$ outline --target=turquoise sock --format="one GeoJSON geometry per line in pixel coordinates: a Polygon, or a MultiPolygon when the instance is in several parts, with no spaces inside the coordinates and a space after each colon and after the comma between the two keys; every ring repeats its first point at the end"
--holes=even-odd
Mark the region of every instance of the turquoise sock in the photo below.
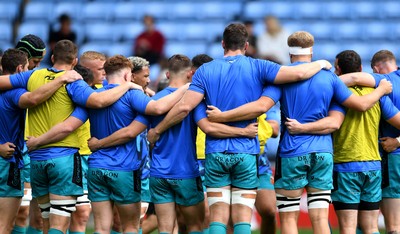
{"type": "Polygon", "coordinates": [[[123,234],[120,232],[116,232],[118,231],[111,230],[110,234],[123,234]]]}
{"type": "Polygon", "coordinates": [[[239,222],[239,223],[234,224],[234,234],[250,234],[251,232],[250,227],[251,227],[250,223],[243,222],[239,222]]]}
{"type": "Polygon", "coordinates": [[[193,231],[188,234],[203,234],[203,232],[199,231],[193,231]]]}
{"type": "Polygon", "coordinates": [[[142,234],[142,228],[139,228],[138,234],[142,234]]]}
{"type": "Polygon", "coordinates": [[[50,228],[48,232],[48,234],[65,234],[63,232],[57,229],[51,228],[50,228]]]}
{"type": "Polygon", "coordinates": [[[68,229],[67,234],[85,234],[85,232],[77,232],[69,231],[68,229]]]}
{"type": "Polygon", "coordinates": [[[205,228],[204,230],[203,228],[203,234],[209,234],[209,228],[205,228]]]}
{"type": "Polygon", "coordinates": [[[26,228],[24,227],[19,226],[15,225],[13,228],[13,229],[11,233],[12,234],[25,234],[26,230],[26,228]]]}
{"type": "Polygon", "coordinates": [[[160,232],[160,234],[169,234],[171,233],[165,232],[160,232]]]}
{"type": "Polygon", "coordinates": [[[371,234],[380,234],[380,232],[374,232],[371,234]]]}
{"type": "Polygon", "coordinates": [[[127,232],[124,234],[138,234],[135,232],[127,232]]]}
{"type": "Polygon", "coordinates": [[[360,227],[358,225],[356,229],[356,234],[363,234],[363,233],[360,227]]]}
{"type": "Polygon", "coordinates": [[[225,224],[217,222],[212,222],[211,224],[210,222],[209,231],[211,233],[226,234],[227,228],[225,224]]]}
{"type": "Polygon", "coordinates": [[[26,234],[43,234],[43,231],[38,229],[36,229],[30,226],[28,226],[28,228],[26,232],[26,234]]]}

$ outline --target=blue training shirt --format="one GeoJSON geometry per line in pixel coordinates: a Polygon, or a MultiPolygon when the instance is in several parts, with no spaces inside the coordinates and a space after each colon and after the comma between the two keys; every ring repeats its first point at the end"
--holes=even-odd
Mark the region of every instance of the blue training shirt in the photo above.
{"type": "MultiPolygon", "coordinates": [[[[150,176],[154,177],[170,179],[185,179],[199,177],[199,172],[196,154],[196,144],[197,126],[194,117],[196,115],[194,111],[184,118],[182,122],[170,128],[162,134],[159,139],[155,144],[152,153],[150,172],[150,176]]],[[[165,117],[165,115],[159,116],[139,116],[137,120],[152,128],[158,125],[165,117]]],[[[172,93],[178,89],[176,88],[168,87],[151,97],[156,100],[157,100],[172,93]]]]}
{"type": "MultiPolygon", "coordinates": [[[[118,130],[127,126],[136,118],[139,113],[144,115],[147,105],[152,100],[140,90],[131,90],[126,93],[116,102],[111,106],[101,109],[88,109],[89,115],[91,132],[91,136],[100,139],[104,138],[112,134],[118,130]]],[[[102,149],[92,153],[89,159],[89,168],[98,168],[121,171],[130,171],[139,169],[141,164],[141,159],[139,159],[137,151],[137,141],[134,139],[124,144],[102,149]]],[[[110,84],[94,91],[99,92],[113,88],[117,86],[117,84],[110,84]]]]}
{"type": "MultiPolygon", "coordinates": [[[[94,91],[87,83],[82,80],[77,80],[77,81],[70,83],[65,86],[68,94],[72,101],[76,104],[84,108],[89,97],[94,91]]],[[[42,160],[52,158],[61,157],[72,154],[77,153],[78,149],[67,147],[51,147],[47,148],[44,148],[32,151],[29,155],[34,160],[42,160]]],[[[28,80],[32,74],[35,70],[32,70],[24,72],[15,74],[10,76],[10,81],[13,88],[22,88],[27,89],[28,80]]],[[[70,115],[82,120],[88,119],[84,112],[77,110],[75,113],[75,111],[70,115]]],[[[54,68],[50,68],[48,69],[57,72],[61,71],[54,68]]]]}
{"type": "MultiPolygon", "coordinates": [[[[204,94],[205,98],[206,104],[218,107],[221,111],[225,111],[233,109],[247,103],[257,100],[261,96],[264,86],[273,83],[280,68],[280,65],[269,61],[250,58],[242,55],[237,55],[214,60],[201,66],[194,75],[189,90],[204,94]]],[[[206,136],[206,154],[221,152],[232,153],[236,153],[259,154],[259,143],[257,138],[227,138],[223,139],[206,136]]],[[[256,121],[256,119],[252,120],[226,123],[232,126],[245,128],[247,125],[256,121]]]]}
{"type": "MultiPolygon", "coordinates": [[[[323,135],[302,134],[298,135],[291,135],[286,129],[284,122],[287,117],[296,120],[301,123],[314,122],[327,116],[332,99],[340,103],[342,103],[353,94],[342,81],[333,72],[322,70],[309,79],[295,83],[289,84],[281,85],[282,95],[280,102],[282,115],[281,134],[282,134],[279,149],[280,157],[295,157],[311,153],[319,153],[317,152],[333,153],[331,134],[323,135]]],[[[299,62],[292,65],[302,64],[299,62]]]]}
{"type": "MultiPolygon", "coordinates": [[[[399,109],[400,109],[400,72],[399,70],[398,70],[388,74],[377,74],[373,73],[371,74],[375,79],[376,83],[376,87],[377,87],[382,79],[386,79],[392,83],[393,87],[394,87],[392,92],[391,93],[387,95],[391,100],[394,105],[399,109]]],[[[388,137],[395,138],[400,136],[400,130],[397,129],[385,121],[381,121],[381,127],[380,131],[381,133],[381,137],[388,137]]],[[[390,153],[399,154],[400,154],[400,148],[398,148],[392,152],[390,153]]]]}
{"type": "Polygon", "coordinates": [[[28,91],[24,89],[14,89],[4,92],[0,92],[0,144],[5,144],[3,143],[9,142],[13,143],[17,148],[15,154],[14,152],[14,157],[7,159],[0,157],[4,160],[11,162],[16,162],[15,156],[19,150],[21,154],[24,143],[24,135],[25,115],[26,111],[19,108],[18,104],[21,96],[28,91]]]}

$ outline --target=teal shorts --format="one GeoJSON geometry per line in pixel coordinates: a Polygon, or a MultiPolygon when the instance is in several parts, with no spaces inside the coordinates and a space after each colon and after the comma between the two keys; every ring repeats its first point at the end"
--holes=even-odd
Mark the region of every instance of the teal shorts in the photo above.
{"type": "Polygon", "coordinates": [[[141,180],[141,201],[144,202],[150,203],[151,202],[151,198],[149,185],[150,181],[149,183],[149,178],[146,178],[141,180]]]}
{"type": "Polygon", "coordinates": [[[206,154],[205,175],[205,183],[206,187],[217,188],[231,185],[232,186],[237,188],[246,189],[255,189],[259,186],[259,182],[257,174],[257,159],[256,155],[248,154],[240,154],[218,153],[206,154]]]}
{"type": "Polygon", "coordinates": [[[382,198],[393,198],[397,199],[400,198],[400,154],[383,154],[382,161],[382,198]]]}
{"type": "Polygon", "coordinates": [[[93,168],[89,167],[88,172],[88,180],[89,200],[92,202],[113,201],[118,204],[129,204],[136,203],[141,201],[141,180],[139,171],[122,171],[93,168]]]}
{"type": "Polygon", "coordinates": [[[264,174],[259,175],[259,180],[260,186],[259,184],[258,190],[274,190],[274,178],[272,174],[268,173],[264,174]]]}
{"type": "Polygon", "coordinates": [[[203,192],[206,192],[205,179],[205,160],[203,159],[198,159],[199,171],[201,179],[203,186],[203,192]]]}
{"type": "Polygon", "coordinates": [[[12,162],[9,162],[0,157],[0,197],[22,197],[24,194],[24,189],[23,182],[21,179],[21,170],[19,169],[17,164],[12,162]]]}
{"type": "Polygon", "coordinates": [[[24,144],[24,148],[22,154],[23,161],[24,163],[24,167],[22,169],[21,173],[23,182],[30,183],[30,158],[28,154],[28,150],[26,146],[26,144],[24,144]]]}
{"type": "Polygon", "coordinates": [[[166,179],[162,178],[150,177],[150,185],[151,199],[154,204],[162,204],[167,203],[174,202],[179,205],[186,206],[192,206],[197,204],[204,200],[204,194],[200,177],[189,179],[166,179]]]}
{"type": "Polygon", "coordinates": [[[80,155],[77,153],[62,157],[43,160],[31,160],[31,171],[30,178],[31,176],[32,197],[40,197],[49,194],[49,193],[61,196],[79,196],[83,195],[82,178],[82,172],[81,159],[80,155]]]}
{"type": "MultiPolygon", "coordinates": [[[[331,197],[335,207],[344,207],[343,203],[344,204],[349,204],[348,209],[359,209],[358,204],[363,203],[379,203],[381,199],[381,179],[382,179],[380,170],[372,170],[374,171],[358,172],[333,172],[333,180],[334,188],[331,197]]],[[[379,209],[378,205],[376,208],[379,209]]]]}
{"type": "Polygon", "coordinates": [[[82,182],[84,191],[88,191],[87,179],[88,169],[88,161],[89,155],[81,155],[82,172],[83,177],[82,178],[82,182]]]}
{"type": "Polygon", "coordinates": [[[295,190],[307,187],[315,188],[321,190],[331,190],[333,187],[332,181],[333,163],[333,158],[331,153],[312,153],[306,155],[288,158],[278,157],[277,158],[275,176],[275,188],[278,189],[295,190]]]}

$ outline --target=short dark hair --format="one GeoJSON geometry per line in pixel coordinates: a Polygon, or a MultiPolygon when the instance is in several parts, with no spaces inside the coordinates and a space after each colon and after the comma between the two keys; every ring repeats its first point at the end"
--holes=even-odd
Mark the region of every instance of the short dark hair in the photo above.
{"type": "Polygon", "coordinates": [[[395,56],[394,55],[391,51],[387,50],[381,50],[377,52],[373,55],[371,62],[371,68],[374,69],[374,67],[377,63],[381,62],[385,62],[389,60],[396,60],[395,56]]]}
{"type": "Polygon", "coordinates": [[[72,64],[75,58],[76,59],[78,54],[78,50],[77,47],[72,41],[68,40],[59,40],[55,45],[53,52],[54,59],[54,63],[60,62],[61,63],[72,64]]]}
{"type": "Polygon", "coordinates": [[[71,20],[70,16],[68,14],[64,13],[60,15],[58,19],[60,23],[66,22],[70,22],[71,20]]]}
{"type": "Polygon", "coordinates": [[[341,52],[336,56],[337,62],[337,64],[340,69],[342,74],[345,74],[355,72],[360,72],[361,70],[361,59],[359,54],[353,50],[346,50],[341,52]]]}
{"type": "Polygon", "coordinates": [[[192,59],[192,66],[196,68],[196,69],[198,68],[205,63],[207,63],[213,60],[213,58],[206,54],[199,54],[195,56],[192,59]]]}
{"type": "Polygon", "coordinates": [[[18,42],[15,48],[23,51],[27,53],[28,57],[28,59],[35,58],[43,58],[44,52],[46,49],[45,43],[39,37],[32,34],[28,34],[21,38],[18,42]]]}
{"type": "Polygon", "coordinates": [[[232,23],[226,27],[223,33],[223,39],[225,47],[224,49],[227,50],[240,50],[244,49],[245,45],[248,40],[248,33],[245,26],[243,24],[239,23],[232,23]]]}
{"type": "Polygon", "coordinates": [[[125,57],[122,55],[116,55],[107,59],[105,63],[104,64],[104,69],[106,73],[106,75],[111,75],[118,71],[119,71],[125,68],[129,68],[131,70],[133,67],[132,63],[125,57]]]}
{"type": "Polygon", "coordinates": [[[1,60],[1,65],[3,70],[3,74],[14,74],[16,70],[19,65],[25,66],[27,63],[28,58],[27,53],[17,49],[9,49],[4,52],[4,53],[1,60]]]}
{"type": "Polygon", "coordinates": [[[190,59],[186,56],[181,54],[177,54],[172,56],[168,59],[168,69],[170,73],[177,73],[183,70],[188,68],[190,69],[192,65],[192,63],[190,59]]]}
{"type": "Polygon", "coordinates": [[[74,68],[74,70],[80,74],[83,78],[83,79],[86,83],[90,84],[92,83],[94,79],[93,72],[89,69],[79,64],[77,64],[74,68]]]}

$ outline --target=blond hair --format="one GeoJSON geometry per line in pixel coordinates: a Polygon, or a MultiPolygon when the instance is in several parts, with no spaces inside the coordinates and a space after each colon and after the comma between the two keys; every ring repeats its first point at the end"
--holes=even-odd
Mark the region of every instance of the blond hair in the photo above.
{"type": "Polygon", "coordinates": [[[106,56],[102,53],[94,51],[88,51],[84,52],[80,57],[81,62],[83,60],[99,60],[104,61],[106,60],[106,56]]]}
{"type": "Polygon", "coordinates": [[[314,36],[309,33],[305,31],[299,31],[295,32],[289,36],[287,42],[289,47],[295,47],[308,48],[313,46],[314,44],[314,36]]]}

